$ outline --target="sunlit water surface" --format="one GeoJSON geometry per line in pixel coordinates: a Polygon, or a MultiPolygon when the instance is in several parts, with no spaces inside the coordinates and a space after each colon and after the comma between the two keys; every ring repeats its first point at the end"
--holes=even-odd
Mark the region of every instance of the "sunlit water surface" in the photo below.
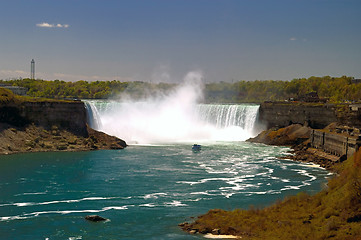
{"type": "Polygon", "coordinates": [[[295,162],[275,158],[287,154],[287,148],[240,142],[214,142],[203,144],[201,152],[197,153],[192,152],[190,144],[183,144],[130,146],[123,150],[82,152],[72,153],[40,153],[0,156],[0,239],[201,239],[200,235],[189,235],[181,231],[177,224],[186,221],[191,221],[190,217],[202,214],[213,208],[220,208],[228,210],[236,208],[248,208],[251,204],[257,207],[268,205],[285,196],[302,191],[313,193],[321,190],[329,173],[323,169],[295,162]],[[97,214],[110,220],[96,223],[86,221],[83,217],[89,214],[97,214]]]}

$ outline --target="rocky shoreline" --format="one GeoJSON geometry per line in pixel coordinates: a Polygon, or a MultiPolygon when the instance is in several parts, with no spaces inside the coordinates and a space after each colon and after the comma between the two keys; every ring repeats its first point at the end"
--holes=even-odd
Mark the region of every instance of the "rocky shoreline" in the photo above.
{"type": "MultiPolygon", "coordinates": [[[[339,167],[340,161],[337,161],[333,156],[323,153],[323,155],[319,154],[318,150],[310,147],[310,142],[309,137],[312,129],[310,127],[297,124],[293,124],[284,128],[276,128],[263,131],[259,135],[254,138],[248,139],[247,141],[255,143],[261,143],[269,145],[288,146],[292,149],[289,156],[282,158],[285,159],[316,164],[332,172],[339,172],[339,167]]],[[[192,234],[200,233],[201,234],[211,234],[216,237],[218,235],[227,235],[233,238],[244,238],[244,237],[253,239],[252,236],[245,232],[241,232],[232,226],[219,229],[217,221],[227,215],[228,211],[217,209],[212,209],[208,213],[198,217],[194,223],[185,222],[178,225],[182,230],[192,234]],[[207,219],[206,222],[214,222],[214,224],[199,224],[199,219],[207,219]],[[203,226],[200,228],[197,226],[199,225],[203,226]]],[[[255,212],[249,214],[251,215],[258,214],[256,210],[250,210],[255,212]]],[[[310,220],[306,220],[306,222],[310,222],[310,220]]],[[[241,211],[248,211],[246,210],[238,210],[241,211]]]]}
{"type": "Polygon", "coordinates": [[[298,124],[293,124],[284,128],[276,129],[271,129],[261,132],[257,137],[248,139],[247,141],[257,143],[261,143],[269,145],[286,146],[290,147],[292,150],[290,151],[291,155],[282,158],[301,162],[312,163],[316,164],[330,171],[335,171],[334,167],[339,162],[338,158],[332,155],[324,153],[316,149],[310,147],[310,140],[309,138],[312,128],[298,124]]]}
{"type": "Polygon", "coordinates": [[[122,149],[127,146],[126,142],[120,139],[95,130],[87,127],[87,135],[77,135],[65,129],[60,128],[56,126],[52,126],[49,130],[43,127],[32,124],[22,127],[13,126],[6,123],[0,123],[0,154],[10,154],[36,152],[53,152],[62,151],[66,152],[73,151],[87,151],[103,149],[122,149]]]}

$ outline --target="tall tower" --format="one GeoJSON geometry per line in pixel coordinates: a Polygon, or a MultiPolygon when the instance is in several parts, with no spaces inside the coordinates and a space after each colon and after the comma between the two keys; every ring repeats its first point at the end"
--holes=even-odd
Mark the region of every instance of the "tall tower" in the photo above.
{"type": "Polygon", "coordinates": [[[35,63],[34,59],[32,59],[31,64],[31,77],[30,78],[34,80],[35,78],[35,63]]]}

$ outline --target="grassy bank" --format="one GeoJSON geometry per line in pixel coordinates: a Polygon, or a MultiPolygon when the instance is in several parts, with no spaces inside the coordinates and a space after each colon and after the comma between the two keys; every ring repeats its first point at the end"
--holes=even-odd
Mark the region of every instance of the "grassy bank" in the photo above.
{"type": "Polygon", "coordinates": [[[20,96],[15,94],[10,90],[3,88],[0,87],[0,104],[16,104],[20,105],[21,103],[28,102],[74,102],[71,100],[54,99],[48,98],[42,98],[26,96],[20,96]]]}
{"type": "Polygon", "coordinates": [[[221,234],[229,234],[242,236],[242,239],[340,239],[361,239],[361,148],[355,155],[337,166],[338,175],[328,181],[328,188],[313,196],[310,196],[304,193],[300,193],[296,196],[290,197],[278,202],[271,206],[263,209],[257,209],[252,207],[248,210],[237,209],[232,211],[217,210],[211,210],[206,214],[198,217],[194,223],[188,224],[183,224],[182,227],[185,231],[193,232],[206,233],[215,231],[221,234]]]}

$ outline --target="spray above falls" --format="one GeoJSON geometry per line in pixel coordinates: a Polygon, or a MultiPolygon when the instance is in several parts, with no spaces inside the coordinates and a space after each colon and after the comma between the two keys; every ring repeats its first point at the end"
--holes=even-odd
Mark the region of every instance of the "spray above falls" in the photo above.
{"type": "Polygon", "coordinates": [[[122,98],[116,101],[86,101],[89,117],[89,122],[91,127],[123,139],[129,144],[153,144],[183,142],[231,141],[243,141],[253,136],[253,130],[257,117],[258,109],[258,105],[231,105],[209,104],[198,104],[202,97],[202,75],[196,72],[190,72],[185,78],[183,84],[169,94],[152,97],[141,101],[132,100],[129,98],[122,98]]]}

